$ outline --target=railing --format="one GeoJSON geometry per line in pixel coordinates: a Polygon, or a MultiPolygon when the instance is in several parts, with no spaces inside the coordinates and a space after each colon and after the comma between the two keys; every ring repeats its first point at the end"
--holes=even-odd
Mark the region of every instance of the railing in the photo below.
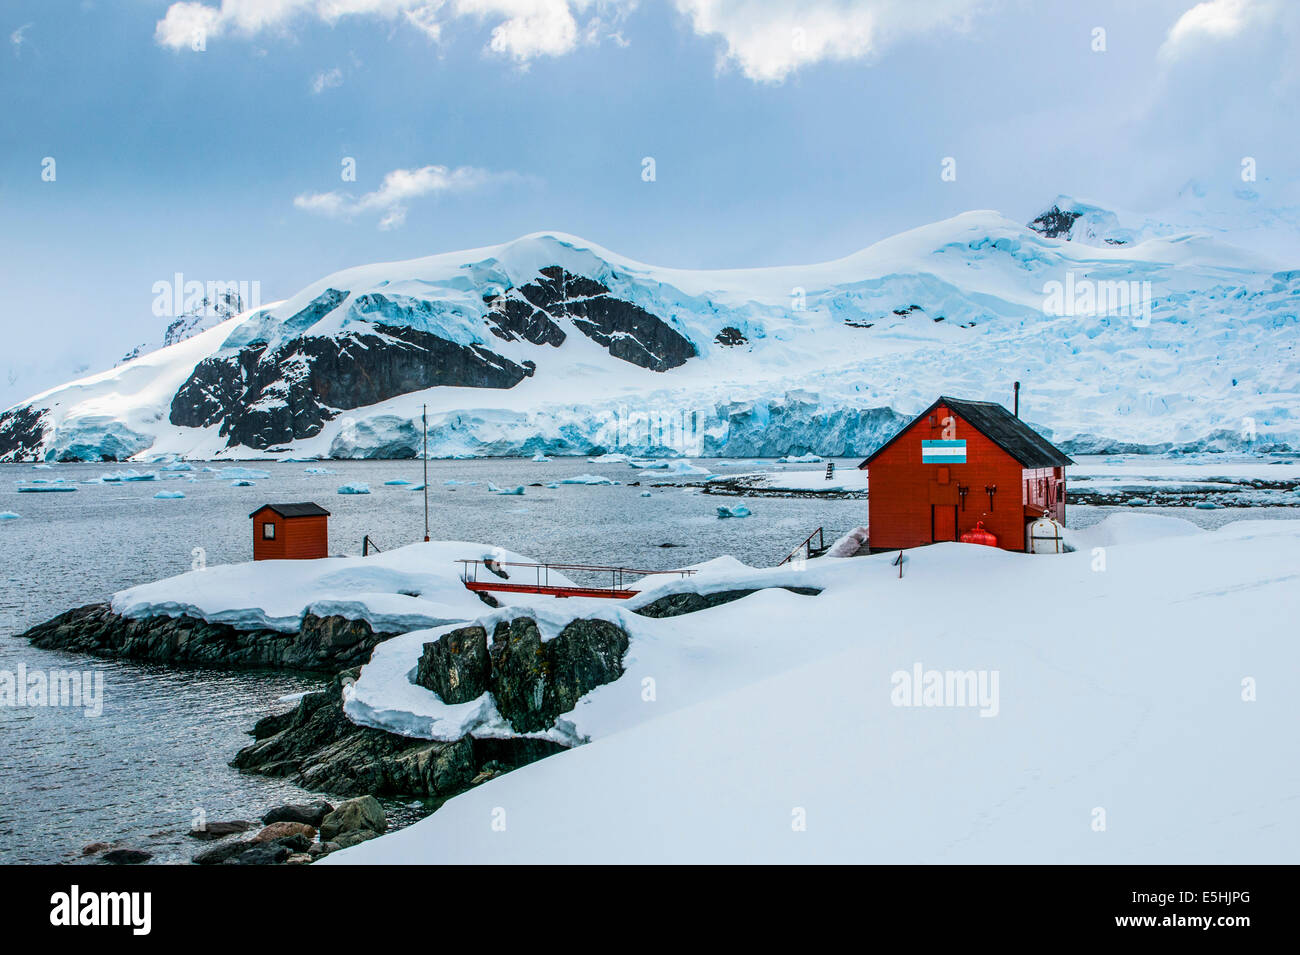
{"type": "Polygon", "coordinates": [[[373,541],[369,535],[365,535],[363,539],[363,556],[369,556],[369,554],[372,550],[377,553],[382,552],[383,549],[373,541]]]}
{"type": "Polygon", "coordinates": [[[781,566],[793,559],[802,552],[805,557],[817,556],[827,550],[824,540],[823,528],[819,527],[793,549],[777,566],[781,566]],[[815,537],[818,541],[817,547],[813,547],[812,542],[815,537]]]}
{"type": "Polygon", "coordinates": [[[631,596],[635,591],[628,590],[624,575],[646,576],[674,574],[684,578],[698,573],[692,569],[656,570],[610,566],[555,563],[534,563],[498,561],[489,559],[461,559],[456,561],[462,565],[461,581],[472,589],[486,590],[490,589],[517,590],[526,587],[532,592],[566,595],[606,594],[631,596]],[[576,586],[570,583],[550,584],[549,575],[551,570],[561,573],[572,572],[610,574],[609,587],[576,586]],[[535,583],[530,585],[512,581],[504,572],[497,573],[496,568],[511,568],[530,569],[534,571],[535,583]],[[480,565],[501,579],[502,583],[477,580],[480,565]]]}

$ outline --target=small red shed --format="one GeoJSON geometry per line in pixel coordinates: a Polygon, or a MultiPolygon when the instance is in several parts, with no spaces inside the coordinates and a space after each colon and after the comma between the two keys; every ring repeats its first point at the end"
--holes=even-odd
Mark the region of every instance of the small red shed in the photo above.
{"type": "Polygon", "coordinates": [[[314,503],[265,504],[249,516],[253,521],[253,560],[288,559],[312,559],[328,557],[328,519],[330,512],[314,503]]]}
{"type": "Polygon", "coordinates": [[[996,537],[998,547],[1014,551],[1027,551],[1026,526],[1045,514],[1065,524],[1065,467],[1074,462],[1001,404],[942,396],[858,466],[868,471],[869,549],[894,550],[942,541],[957,541],[981,522],[983,529],[996,537]]]}

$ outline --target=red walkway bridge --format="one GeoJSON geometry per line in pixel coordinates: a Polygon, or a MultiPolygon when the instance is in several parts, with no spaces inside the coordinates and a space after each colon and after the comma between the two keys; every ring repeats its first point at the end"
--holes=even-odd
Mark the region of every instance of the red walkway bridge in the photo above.
{"type": "Polygon", "coordinates": [[[654,570],[577,564],[505,562],[488,559],[474,560],[463,559],[458,561],[462,566],[461,579],[467,589],[476,592],[497,592],[542,594],[560,598],[573,597],[587,597],[627,599],[640,592],[630,588],[624,577],[631,576],[640,578],[649,575],[678,575],[683,578],[695,574],[696,570],[654,570]],[[563,576],[573,572],[609,575],[609,586],[578,586],[572,583],[551,583],[548,576],[552,570],[563,576]],[[534,571],[516,576],[510,575],[506,568],[534,571]],[[479,568],[485,569],[488,576],[479,580],[479,568]]]}

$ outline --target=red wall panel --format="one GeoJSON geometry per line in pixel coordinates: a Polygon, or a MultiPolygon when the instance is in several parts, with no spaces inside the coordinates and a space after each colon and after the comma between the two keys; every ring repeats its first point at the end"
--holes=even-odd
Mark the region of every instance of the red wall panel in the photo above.
{"type": "Polygon", "coordinates": [[[268,509],[255,515],[253,519],[253,560],[290,559],[314,559],[328,556],[328,518],[322,515],[306,517],[285,518],[268,509]],[[263,523],[275,523],[275,540],[263,540],[263,523]]]}
{"type": "Polygon", "coordinates": [[[957,507],[957,536],[983,522],[984,528],[997,536],[1000,548],[1024,551],[1025,478],[1031,475],[1015,458],[942,404],[932,415],[916,422],[869,464],[868,472],[869,545],[874,549],[900,549],[932,543],[932,507],[957,507]],[[922,464],[921,440],[955,439],[966,441],[966,462],[961,464],[922,464]],[[985,487],[996,487],[991,503],[985,487]],[[945,429],[945,418],[951,418],[951,426],[945,429]]]}

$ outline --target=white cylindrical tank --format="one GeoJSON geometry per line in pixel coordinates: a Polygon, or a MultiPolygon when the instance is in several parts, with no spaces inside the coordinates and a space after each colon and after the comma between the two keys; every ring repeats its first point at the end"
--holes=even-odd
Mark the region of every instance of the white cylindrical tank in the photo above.
{"type": "Polygon", "coordinates": [[[1066,552],[1061,525],[1046,514],[1031,523],[1028,528],[1027,551],[1032,554],[1058,554],[1066,552]]]}

